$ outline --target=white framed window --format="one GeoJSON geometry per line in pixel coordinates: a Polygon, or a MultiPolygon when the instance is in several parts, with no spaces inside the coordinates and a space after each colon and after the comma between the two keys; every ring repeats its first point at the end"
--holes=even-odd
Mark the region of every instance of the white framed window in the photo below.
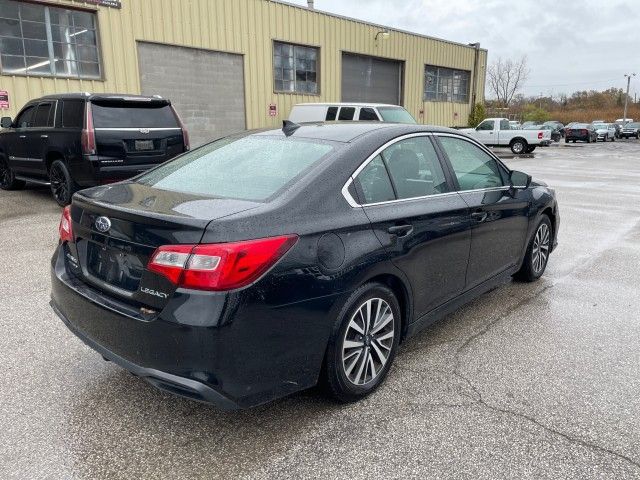
{"type": "Polygon", "coordinates": [[[93,79],[100,79],[102,74],[101,70],[96,27],[96,15],[89,11],[60,8],[41,4],[21,2],[10,0],[0,0],[0,69],[4,75],[22,75],[93,79]]]}
{"type": "Polygon", "coordinates": [[[275,92],[297,93],[308,94],[319,94],[318,71],[319,48],[292,44],[274,41],[274,88],[275,92]]]}

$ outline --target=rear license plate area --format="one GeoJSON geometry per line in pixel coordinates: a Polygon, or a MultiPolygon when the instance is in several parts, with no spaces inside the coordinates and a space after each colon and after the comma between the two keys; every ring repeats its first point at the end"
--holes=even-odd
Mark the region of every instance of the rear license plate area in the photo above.
{"type": "Polygon", "coordinates": [[[143,273],[145,268],[138,256],[115,249],[106,247],[92,242],[88,242],[87,247],[87,255],[86,264],[88,272],[97,279],[110,285],[132,292],[137,290],[143,273]]]}
{"type": "Polygon", "coordinates": [[[154,150],[154,141],[152,140],[135,140],[134,143],[134,147],[136,151],[145,151],[154,150]]]}

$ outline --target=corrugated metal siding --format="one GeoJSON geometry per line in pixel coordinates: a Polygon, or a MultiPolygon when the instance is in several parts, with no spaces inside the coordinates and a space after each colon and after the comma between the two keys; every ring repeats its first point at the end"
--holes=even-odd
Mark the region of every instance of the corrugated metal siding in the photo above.
{"type": "MultiPolygon", "coordinates": [[[[345,51],[404,61],[404,105],[419,122],[446,125],[465,125],[470,109],[470,104],[435,102],[423,102],[424,65],[431,64],[468,70],[473,70],[475,50],[466,46],[392,30],[389,39],[373,40],[380,27],[362,22],[329,15],[268,0],[123,0],[123,9],[97,7],[104,81],[0,76],[0,89],[8,90],[11,97],[11,116],[29,99],[45,94],[78,91],[140,93],[136,40],[166,43],[243,54],[245,65],[245,91],[248,128],[280,125],[293,104],[301,102],[340,101],[341,53],[345,51]],[[273,92],[272,40],[278,40],[320,47],[320,95],[278,94],[273,92]],[[278,117],[268,117],[268,106],[271,102],[278,106],[278,117]]],[[[484,99],[486,51],[480,51],[477,99],[484,99]]],[[[80,2],[67,0],[50,0],[52,4],[88,7],[80,2]]]]}

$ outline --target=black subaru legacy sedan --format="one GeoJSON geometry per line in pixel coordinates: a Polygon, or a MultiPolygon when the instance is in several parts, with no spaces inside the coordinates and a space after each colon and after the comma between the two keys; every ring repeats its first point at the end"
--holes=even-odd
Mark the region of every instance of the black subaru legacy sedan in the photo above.
{"type": "Polygon", "coordinates": [[[101,355],[164,390],[229,409],[251,407],[321,383],[340,401],[353,401],[368,395],[384,381],[401,341],[465,303],[515,276],[530,282],[542,276],[557,239],[559,216],[554,191],[523,173],[509,170],[485,146],[454,130],[413,124],[288,124],[281,130],[254,131],[224,138],[180,156],[133,179],[75,193],[72,204],[64,210],[59,227],[60,241],[52,260],[52,307],[72,332],[101,355]]]}

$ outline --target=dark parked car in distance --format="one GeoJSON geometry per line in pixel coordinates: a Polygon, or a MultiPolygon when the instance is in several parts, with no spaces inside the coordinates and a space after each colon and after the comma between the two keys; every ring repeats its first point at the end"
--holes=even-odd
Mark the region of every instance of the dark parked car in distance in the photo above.
{"type": "Polygon", "coordinates": [[[562,138],[564,138],[566,132],[565,131],[565,127],[561,122],[557,121],[548,121],[543,123],[544,126],[549,126],[554,130],[556,130],[560,132],[562,138]]]}
{"type": "Polygon", "coordinates": [[[524,129],[529,130],[549,130],[551,133],[551,140],[555,142],[559,142],[563,136],[561,132],[557,126],[547,125],[546,123],[541,125],[533,125],[525,127],[524,129]]]}
{"type": "Polygon", "coordinates": [[[593,142],[597,142],[597,134],[593,124],[577,123],[571,125],[570,128],[566,128],[565,143],[569,143],[571,140],[574,144],[577,141],[583,141],[589,143],[593,142]]]}
{"type": "Polygon", "coordinates": [[[190,149],[188,135],[179,117],[169,101],[158,96],[145,96],[114,94],[96,94],[81,93],[45,96],[28,102],[13,121],[10,117],[2,117],[0,135],[0,188],[7,190],[22,188],[27,181],[50,185],[53,196],[60,205],[68,205],[75,190],[129,178],[190,149]]]}
{"type": "Polygon", "coordinates": [[[63,212],[59,228],[60,240],[52,259],[52,308],[72,332],[103,356],[163,390],[230,409],[254,406],[321,383],[340,401],[355,401],[374,391],[385,378],[401,341],[481,294],[517,276],[531,282],[542,276],[557,239],[560,218],[554,191],[521,172],[510,170],[482,144],[452,129],[419,125],[352,122],[297,125],[289,123],[281,130],[243,132],[200,147],[131,180],[79,191],[63,212]]]}
{"type": "Polygon", "coordinates": [[[640,139],[640,122],[630,122],[625,124],[620,134],[621,138],[633,138],[640,139]]]}

